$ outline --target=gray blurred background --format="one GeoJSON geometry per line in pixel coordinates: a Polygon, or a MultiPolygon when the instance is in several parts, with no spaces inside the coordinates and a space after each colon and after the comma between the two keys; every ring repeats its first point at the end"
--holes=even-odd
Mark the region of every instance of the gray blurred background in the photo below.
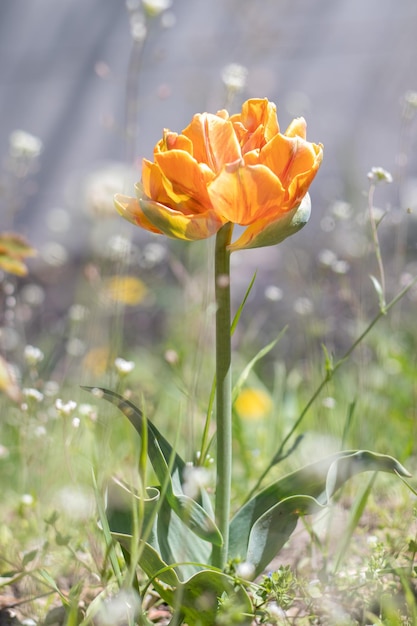
{"type": "MultiPolygon", "coordinates": [[[[98,220],[110,221],[110,232],[123,232],[122,220],[102,217],[110,210],[113,191],[133,192],[131,182],[139,176],[140,157],[149,156],[164,127],[180,132],[196,112],[217,110],[225,105],[226,90],[221,77],[225,65],[239,63],[248,68],[247,85],[229,107],[233,113],[247,97],[267,97],[277,103],[280,125],[284,130],[294,116],[304,115],[308,123],[308,139],[325,144],[324,162],[312,188],[313,216],[307,228],[297,236],[297,246],[318,253],[323,247],[332,249],[334,262],[360,255],[361,239],[343,219],[366,211],[367,173],[372,166],[381,166],[393,173],[395,183],[378,193],[384,208],[389,208],[394,222],[401,222],[415,201],[414,180],[417,175],[417,131],[414,119],[417,85],[417,0],[174,0],[168,10],[151,21],[144,46],[139,42],[142,26],[140,1],[130,0],[3,0],[0,5],[0,86],[1,230],[14,228],[25,234],[51,264],[63,262],[68,257],[82,257],[98,220]],[[22,147],[13,132],[20,129],[35,136],[42,142],[42,152],[36,144],[22,147]]],[[[250,251],[238,262],[275,270],[286,244],[278,249],[250,251]]],[[[266,282],[275,276],[266,274],[266,282]]]]}

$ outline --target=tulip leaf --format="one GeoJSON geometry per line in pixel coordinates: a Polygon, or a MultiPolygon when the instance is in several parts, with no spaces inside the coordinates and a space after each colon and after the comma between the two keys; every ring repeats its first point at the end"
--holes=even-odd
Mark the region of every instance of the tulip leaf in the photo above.
{"type": "MultiPolygon", "coordinates": [[[[184,494],[182,488],[182,475],[185,468],[185,463],[159,431],[150,421],[146,419],[146,424],[148,431],[148,455],[156,475],[161,484],[165,486],[165,497],[170,507],[187,527],[196,535],[211,544],[222,545],[222,537],[213,519],[213,514],[210,500],[208,495],[202,488],[200,503],[184,494]]],[[[122,413],[127,417],[140,436],[142,432],[143,413],[133,403],[112,391],[101,388],[82,387],[91,392],[96,391],[103,398],[117,406],[122,413]]]]}
{"type": "Polygon", "coordinates": [[[250,626],[253,619],[253,611],[250,599],[242,585],[237,586],[233,578],[222,572],[214,570],[205,569],[197,573],[173,590],[158,584],[158,580],[153,581],[153,585],[162,598],[171,606],[175,607],[176,611],[187,624],[197,624],[201,626],[211,626],[221,622],[216,620],[219,609],[219,600],[227,595],[231,602],[235,612],[239,614],[239,625],[244,626],[250,626]]]}
{"type": "Polygon", "coordinates": [[[297,525],[298,519],[301,515],[316,513],[323,508],[315,499],[309,496],[293,496],[281,501],[269,509],[257,519],[251,528],[245,561],[252,564],[255,568],[255,575],[260,575],[271,560],[271,555],[275,556],[281,549],[288,540],[297,525]]]}
{"type": "Polygon", "coordinates": [[[402,476],[410,476],[406,469],[394,458],[366,451],[344,451],[312,464],[281,478],[264,489],[242,506],[231,521],[230,532],[229,558],[242,558],[248,561],[248,550],[258,563],[253,564],[260,570],[266,564],[262,558],[254,556],[257,546],[263,546],[262,551],[271,560],[277,553],[293,531],[298,517],[309,512],[308,507],[318,508],[328,504],[331,497],[348,479],[358,473],[366,471],[382,471],[389,472],[402,476]],[[274,524],[280,524],[280,529],[274,529],[274,524]],[[302,498],[298,501],[292,501],[293,497],[302,498]]]}

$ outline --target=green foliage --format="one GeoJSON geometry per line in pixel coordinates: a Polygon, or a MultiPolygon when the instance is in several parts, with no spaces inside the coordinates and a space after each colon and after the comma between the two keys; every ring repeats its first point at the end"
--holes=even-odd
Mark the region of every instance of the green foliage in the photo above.
{"type": "MultiPolygon", "coordinates": [[[[201,487],[195,500],[183,492],[185,463],[150,420],[144,420],[142,411],[132,403],[116,393],[103,389],[90,390],[118,407],[129,420],[139,435],[143,436],[144,424],[147,430],[148,455],[160,485],[148,487],[146,498],[118,482],[114,485],[130,498],[117,498],[118,508],[109,505],[107,515],[110,531],[129,555],[135,550],[134,541],[138,542],[138,563],[162,598],[177,611],[178,615],[194,624],[213,624],[219,606],[218,601],[224,594],[246,608],[241,613],[251,615],[254,611],[243,584],[237,584],[234,578],[211,567],[211,548],[221,540],[215,523],[208,493],[201,487]],[[135,539],[134,526],[135,515],[142,515],[139,524],[145,532],[135,539]]],[[[351,477],[361,472],[374,471],[389,472],[404,477],[410,475],[399,462],[391,457],[366,451],[346,451],[309,465],[277,480],[247,501],[237,512],[230,522],[230,540],[228,558],[242,561],[252,565],[255,576],[261,574],[274,556],[278,554],[293,532],[300,516],[315,514],[328,505],[334,493],[351,477]]],[[[355,515],[354,524],[359,520],[355,515]]]]}

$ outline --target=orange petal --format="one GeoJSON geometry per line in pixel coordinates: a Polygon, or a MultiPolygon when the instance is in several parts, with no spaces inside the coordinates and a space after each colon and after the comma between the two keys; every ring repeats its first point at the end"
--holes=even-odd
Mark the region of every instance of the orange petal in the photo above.
{"type": "Polygon", "coordinates": [[[190,241],[203,239],[213,236],[220,228],[224,222],[217,217],[213,210],[208,211],[203,214],[193,215],[187,215],[160,204],[150,201],[145,200],[141,202],[141,207],[149,221],[157,227],[159,231],[170,237],[190,241]]]}
{"type": "Polygon", "coordinates": [[[163,138],[157,143],[154,150],[154,154],[174,149],[183,150],[192,155],[193,148],[192,143],[189,138],[188,138],[182,134],[178,136],[178,133],[172,132],[166,129],[165,129],[163,134],[163,138]]]}
{"type": "Polygon", "coordinates": [[[270,141],[279,131],[279,127],[276,110],[276,105],[266,99],[248,99],[242,106],[241,113],[230,117],[231,122],[240,122],[250,134],[255,133],[259,127],[263,127],[263,138],[264,142],[270,141]]]}
{"type": "Polygon", "coordinates": [[[289,137],[279,134],[272,140],[261,150],[259,162],[267,166],[278,176],[285,187],[288,187],[292,179],[299,174],[307,172],[317,165],[317,160],[322,151],[320,146],[307,142],[298,137],[289,137]]]}
{"type": "Polygon", "coordinates": [[[161,234],[161,231],[152,224],[147,218],[141,208],[136,198],[134,198],[120,194],[116,194],[114,198],[114,203],[116,208],[120,215],[130,222],[147,230],[152,232],[161,234]]]}
{"type": "Polygon", "coordinates": [[[270,220],[285,198],[285,191],[277,177],[266,167],[262,165],[246,166],[239,162],[223,169],[219,176],[208,186],[208,192],[214,208],[226,221],[246,225],[256,220],[268,216],[270,220]]]}
{"type": "Polygon", "coordinates": [[[193,155],[197,162],[207,164],[215,173],[219,172],[224,165],[235,161],[241,157],[240,146],[232,124],[227,120],[212,114],[204,113],[195,115],[191,123],[183,132],[192,142],[193,146],[193,155]]]}
{"type": "Polygon", "coordinates": [[[303,117],[299,117],[294,119],[290,124],[286,130],[284,135],[288,137],[293,137],[297,136],[303,138],[301,139],[306,139],[306,129],[307,127],[305,119],[303,117]]]}
{"type": "MultiPolygon", "coordinates": [[[[175,209],[175,205],[183,205],[184,212],[201,212],[211,209],[211,203],[207,193],[207,185],[214,177],[213,172],[204,164],[198,164],[196,160],[186,152],[176,150],[173,150],[156,156],[156,165],[159,169],[162,177],[162,182],[165,191],[170,201],[168,205],[175,209]]],[[[154,196],[150,196],[155,200],[154,196]]]]}
{"type": "Polygon", "coordinates": [[[311,204],[309,194],[306,194],[301,203],[290,211],[278,213],[276,219],[271,221],[269,217],[263,218],[248,226],[238,240],[227,247],[231,251],[276,245],[297,232],[308,222],[311,212],[311,204]]]}
{"type": "Polygon", "coordinates": [[[143,159],[142,164],[142,185],[144,194],[140,193],[136,189],[136,194],[139,200],[144,195],[155,201],[165,204],[170,203],[170,199],[164,187],[162,174],[157,164],[151,162],[146,159],[143,159]]]}

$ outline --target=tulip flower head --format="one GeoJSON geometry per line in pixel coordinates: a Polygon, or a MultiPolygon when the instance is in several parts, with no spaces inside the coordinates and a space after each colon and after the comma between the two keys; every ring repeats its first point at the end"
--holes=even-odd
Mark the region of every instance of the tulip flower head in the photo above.
{"type": "Polygon", "coordinates": [[[275,105],[266,99],[251,99],[244,103],[240,113],[230,116],[224,109],[215,114],[204,113],[195,115],[189,125],[179,134],[166,130],[154,149],[154,161],[143,159],[142,182],[136,184],[136,198],[118,194],[115,198],[115,205],[121,215],[133,223],[149,231],[185,240],[197,240],[211,237],[227,222],[245,227],[242,233],[228,248],[234,250],[274,245],[297,231],[308,221],[311,210],[308,189],[318,170],[323,156],[322,145],[306,142],[306,121],[302,118],[294,119],[283,135],[280,131],[275,105]]]}

